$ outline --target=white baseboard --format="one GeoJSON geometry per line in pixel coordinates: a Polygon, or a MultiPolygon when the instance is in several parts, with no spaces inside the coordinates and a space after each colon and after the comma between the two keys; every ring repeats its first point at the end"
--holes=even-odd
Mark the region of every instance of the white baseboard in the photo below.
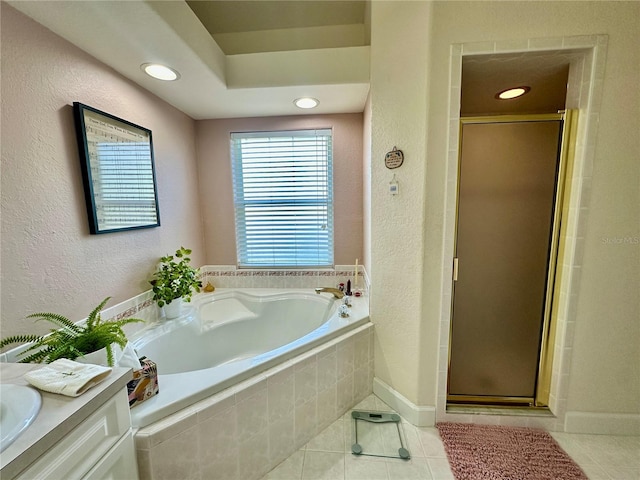
{"type": "MultiPolygon", "coordinates": [[[[564,425],[564,431],[568,433],[620,435],[640,435],[640,414],[624,414],[579,412],[571,411],[566,413],[564,425]]],[[[435,406],[418,406],[378,378],[373,379],[373,393],[402,416],[406,420],[416,426],[435,426],[435,406]]]]}
{"type": "Polygon", "coordinates": [[[592,412],[582,412],[570,411],[566,413],[565,420],[564,430],[568,433],[599,434],[620,435],[640,435],[640,414],[590,413],[592,412]]]}
{"type": "Polygon", "coordinates": [[[405,397],[384,382],[377,378],[374,378],[373,385],[373,393],[402,416],[407,421],[416,426],[435,426],[435,406],[417,406],[405,397]]]}

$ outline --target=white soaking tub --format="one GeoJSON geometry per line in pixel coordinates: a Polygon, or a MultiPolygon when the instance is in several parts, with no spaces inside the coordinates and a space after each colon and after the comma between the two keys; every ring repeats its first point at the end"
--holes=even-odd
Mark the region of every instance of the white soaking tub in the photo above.
{"type": "Polygon", "coordinates": [[[347,318],[341,318],[337,313],[342,301],[327,293],[318,294],[312,289],[281,290],[277,289],[220,289],[213,293],[203,293],[196,296],[187,308],[187,313],[180,318],[153,325],[139,332],[132,340],[139,356],[145,356],[157,364],[160,394],[131,409],[133,427],[143,427],[294,357],[369,321],[366,298],[354,299],[347,318]]]}

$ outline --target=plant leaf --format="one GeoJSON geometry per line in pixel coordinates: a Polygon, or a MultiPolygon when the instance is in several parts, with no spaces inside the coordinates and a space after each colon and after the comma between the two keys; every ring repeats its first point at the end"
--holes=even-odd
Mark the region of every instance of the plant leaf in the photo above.
{"type": "Polygon", "coordinates": [[[43,313],[35,313],[27,316],[26,318],[35,318],[36,321],[45,320],[50,322],[61,327],[65,327],[76,332],[81,332],[80,327],[75,324],[70,320],[66,317],[59,314],[45,312],[43,313]]]}
{"type": "Polygon", "coordinates": [[[95,324],[99,324],[101,320],[100,313],[104,306],[109,301],[111,297],[106,297],[98,306],[94,308],[87,318],[87,328],[89,331],[93,329],[95,324]]]}
{"type": "Polygon", "coordinates": [[[35,335],[14,335],[16,336],[11,336],[4,339],[0,342],[0,349],[8,345],[15,343],[27,343],[39,341],[43,337],[35,335]]]}

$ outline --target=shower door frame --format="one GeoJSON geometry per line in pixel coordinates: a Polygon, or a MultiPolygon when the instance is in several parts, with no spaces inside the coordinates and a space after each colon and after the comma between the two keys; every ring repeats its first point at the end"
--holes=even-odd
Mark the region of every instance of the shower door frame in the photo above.
{"type": "Polygon", "coordinates": [[[553,114],[528,114],[468,117],[460,117],[459,128],[458,160],[454,242],[454,257],[451,292],[447,373],[447,394],[446,399],[448,405],[463,405],[510,406],[540,408],[548,408],[553,359],[553,344],[555,337],[554,300],[558,293],[555,288],[556,273],[559,255],[561,220],[566,211],[565,192],[567,188],[567,171],[572,169],[572,160],[575,147],[575,137],[577,118],[577,110],[568,110],[553,114]],[[458,259],[457,255],[460,182],[462,162],[462,128],[464,124],[519,123],[561,121],[554,196],[550,235],[542,321],[534,393],[533,397],[521,397],[449,394],[450,383],[455,291],[458,272],[458,259]]]}

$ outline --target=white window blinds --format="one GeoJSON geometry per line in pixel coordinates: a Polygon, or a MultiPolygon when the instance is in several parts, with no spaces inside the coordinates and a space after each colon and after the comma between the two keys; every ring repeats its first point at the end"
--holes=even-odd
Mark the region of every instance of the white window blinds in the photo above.
{"type": "Polygon", "coordinates": [[[333,266],[333,202],[332,179],[332,135],[330,129],[292,131],[237,133],[231,133],[231,154],[233,178],[238,263],[239,267],[278,267],[333,266]]]}

